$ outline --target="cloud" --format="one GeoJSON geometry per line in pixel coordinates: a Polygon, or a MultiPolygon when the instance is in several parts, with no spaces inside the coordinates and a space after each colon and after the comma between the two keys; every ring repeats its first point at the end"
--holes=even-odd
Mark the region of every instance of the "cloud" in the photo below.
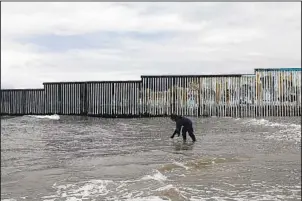
{"type": "Polygon", "coordinates": [[[57,35],[53,34],[47,35],[42,35],[20,38],[19,42],[26,43],[30,43],[44,48],[45,51],[54,51],[58,52],[63,51],[67,51],[70,49],[83,49],[87,50],[92,49],[110,49],[117,48],[121,45],[121,41],[127,39],[146,40],[154,42],[167,39],[173,37],[173,33],[169,32],[155,32],[151,33],[137,32],[118,32],[104,31],[102,32],[97,32],[84,34],[70,35],[57,35]]]}
{"type": "Polygon", "coordinates": [[[299,3],[265,3],[259,2],[191,3],[160,3],[142,2],[138,3],[60,2],[31,2],[21,3],[3,2],[1,8],[2,17],[1,32],[1,69],[2,73],[1,80],[2,85],[17,88],[28,88],[42,87],[42,81],[74,81],[139,79],[141,74],[166,74],[253,73],[253,68],[301,67],[301,8],[299,3]]]}

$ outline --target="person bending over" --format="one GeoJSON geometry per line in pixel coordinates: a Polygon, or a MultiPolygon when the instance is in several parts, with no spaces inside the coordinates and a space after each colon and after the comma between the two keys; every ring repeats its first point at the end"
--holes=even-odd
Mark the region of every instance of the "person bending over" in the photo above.
{"type": "Polygon", "coordinates": [[[192,121],[189,119],[185,117],[180,116],[172,114],[171,116],[171,120],[175,122],[176,122],[176,128],[174,132],[170,138],[174,139],[175,134],[178,134],[178,136],[180,135],[180,131],[182,132],[182,136],[184,141],[186,141],[186,135],[187,131],[190,137],[191,137],[193,142],[197,141],[196,140],[194,133],[192,121]]]}

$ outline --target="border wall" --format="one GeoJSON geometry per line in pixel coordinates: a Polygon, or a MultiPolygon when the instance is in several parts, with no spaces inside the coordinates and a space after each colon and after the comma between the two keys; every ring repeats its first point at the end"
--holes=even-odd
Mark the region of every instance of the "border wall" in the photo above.
{"type": "Polygon", "coordinates": [[[45,102],[44,97],[44,89],[12,89],[10,90],[1,90],[1,115],[33,115],[31,114],[41,115],[45,114],[44,105],[45,102]]]}
{"type": "Polygon", "coordinates": [[[104,81],[102,82],[71,82],[49,83],[44,83],[45,97],[45,113],[48,114],[73,115],[82,115],[108,117],[135,117],[140,117],[140,106],[139,101],[141,81],[104,81]]]}
{"type": "Polygon", "coordinates": [[[171,113],[188,116],[205,117],[209,116],[232,117],[256,117],[279,116],[301,116],[301,68],[283,69],[255,69],[255,74],[247,75],[160,75],[141,76],[141,80],[133,81],[106,81],[84,82],[53,82],[43,83],[44,89],[10,89],[1,90],[1,115],[48,115],[52,114],[67,115],[76,115],[114,118],[117,117],[158,117],[171,115],[171,113]]]}

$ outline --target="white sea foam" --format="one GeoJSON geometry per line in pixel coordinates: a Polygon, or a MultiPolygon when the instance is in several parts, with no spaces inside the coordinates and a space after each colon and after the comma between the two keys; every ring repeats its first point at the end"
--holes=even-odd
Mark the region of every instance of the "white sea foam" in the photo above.
{"type": "Polygon", "coordinates": [[[88,200],[99,200],[100,196],[103,200],[130,200],[128,201],[143,200],[149,201],[158,200],[168,200],[155,196],[143,193],[148,192],[145,188],[140,189],[130,190],[132,185],[136,186],[136,185],[141,183],[144,184],[144,182],[157,181],[163,184],[167,177],[155,169],[152,174],[143,176],[142,178],[131,180],[124,180],[115,182],[111,180],[93,180],[71,184],[57,185],[56,183],[52,186],[56,190],[55,194],[47,196],[43,196],[41,200],[48,201],[52,201],[63,200],[67,201],[88,200]]]}
{"type": "Polygon", "coordinates": [[[62,200],[62,198],[67,201],[72,201],[86,199],[90,199],[97,196],[102,196],[106,195],[110,192],[109,191],[106,187],[110,184],[114,182],[113,181],[107,180],[89,180],[91,181],[77,183],[73,184],[59,185],[58,187],[55,183],[52,187],[56,189],[56,194],[54,195],[41,197],[45,201],[50,201],[58,199],[62,200]]]}
{"type": "Polygon", "coordinates": [[[254,126],[273,127],[278,128],[278,131],[273,133],[271,132],[264,132],[262,133],[266,139],[284,140],[295,141],[296,143],[301,142],[301,125],[296,124],[284,123],[271,122],[267,120],[263,119],[247,119],[249,120],[245,120],[241,123],[244,124],[254,126]]]}
{"type": "Polygon", "coordinates": [[[1,199],[1,201],[18,201],[15,199],[1,199]]]}
{"type": "Polygon", "coordinates": [[[125,200],[127,201],[169,201],[172,199],[163,198],[156,196],[150,196],[148,197],[143,197],[131,198],[125,200]]]}
{"type": "Polygon", "coordinates": [[[242,122],[243,124],[254,125],[260,125],[272,127],[276,127],[287,128],[291,127],[294,128],[301,129],[301,125],[285,123],[270,122],[269,120],[263,119],[247,119],[242,122]]]}
{"type": "Polygon", "coordinates": [[[152,180],[161,181],[161,182],[166,180],[167,178],[166,176],[161,173],[157,170],[154,171],[156,172],[152,175],[147,175],[142,178],[142,180],[152,180]]]}
{"type": "Polygon", "coordinates": [[[172,163],[187,170],[190,168],[186,166],[182,163],[175,161],[172,163]]]}
{"type": "MultiPolygon", "coordinates": [[[[154,187],[145,187],[140,188],[140,184],[136,182],[145,182],[141,179],[139,180],[131,180],[114,182],[109,180],[94,180],[72,184],[58,185],[54,184],[53,187],[57,192],[53,195],[41,197],[43,198],[39,200],[50,201],[82,201],[86,200],[129,201],[152,201],[175,200],[171,197],[177,197],[177,200],[186,200],[190,201],[201,200],[227,200],[246,201],[250,200],[254,201],[259,200],[296,200],[300,197],[301,185],[287,186],[268,184],[262,181],[257,181],[253,180],[250,184],[237,184],[227,185],[228,189],[226,190],[222,182],[218,186],[214,185],[209,186],[197,185],[190,187],[181,185],[177,187],[172,184],[166,184],[159,186],[155,185],[154,187]],[[132,184],[137,187],[134,189],[130,190],[132,184]],[[260,189],[266,189],[264,191],[260,189]]],[[[156,171],[153,175],[147,175],[145,178],[156,180],[162,180],[166,177],[156,171]]],[[[15,199],[2,199],[2,201],[15,201],[15,199]]]]}
{"type": "Polygon", "coordinates": [[[176,189],[172,184],[168,184],[168,185],[161,187],[155,190],[156,191],[163,191],[172,189],[176,189]]]}
{"type": "Polygon", "coordinates": [[[52,115],[29,115],[29,117],[37,118],[41,119],[45,119],[58,120],[60,119],[60,116],[56,114],[52,115]]]}

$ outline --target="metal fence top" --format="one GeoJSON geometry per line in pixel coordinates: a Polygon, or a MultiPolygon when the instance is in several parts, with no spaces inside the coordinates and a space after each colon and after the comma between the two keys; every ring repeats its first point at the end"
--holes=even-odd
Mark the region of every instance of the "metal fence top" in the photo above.
{"type": "Polygon", "coordinates": [[[301,71],[301,68],[258,68],[254,69],[255,71],[255,72],[259,71],[263,71],[261,72],[266,71],[301,71]]]}
{"type": "Polygon", "coordinates": [[[222,77],[240,77],[243,75],[239,74],[210,74],[206,75],[142,75],[141,77],[142,79],[147,78],[201,78],[205,77],[209,78],[222,77]]]}
{"type": "Polygon", "coordinates": [[[253,74],[242,74],[242,77],[255,77],[257,75],[253,74]]]}
{"type": "Polygon", "coordinates": [[[34,89],[34,88],[30,89],[1,89],[1,92],[10,91],[44,91],[44,89],[38,88],[34,89]]]}
{"type": "Polygon", "coordinates": [[[142,81],[140,80],[123,80],[121,81],[74,81],[58,82],[44,82],[43,85],[47,85],[64,84],[87,84],[100,83],[98,84],[107,83],[114,83],[112,84],[117,83],[117,84],[122,83],[139,83],[142,81]]]}

